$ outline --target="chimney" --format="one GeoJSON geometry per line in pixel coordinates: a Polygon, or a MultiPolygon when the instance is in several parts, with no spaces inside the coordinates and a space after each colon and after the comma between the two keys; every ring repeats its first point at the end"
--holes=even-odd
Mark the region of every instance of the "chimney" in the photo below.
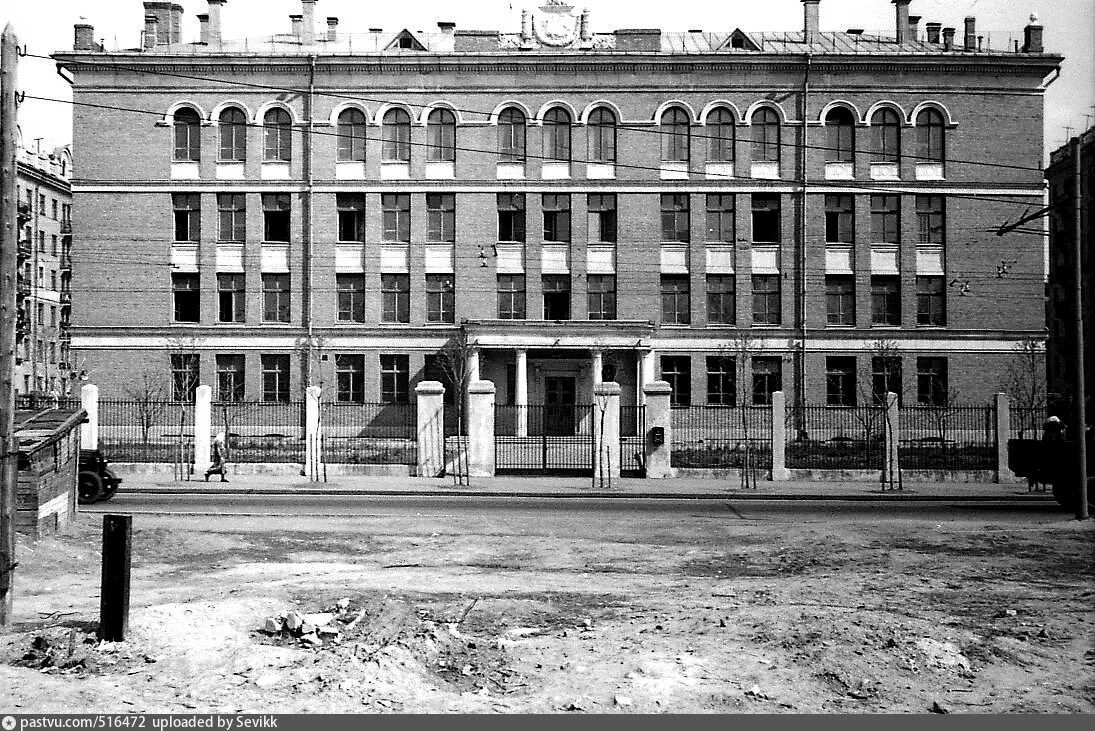
{"type": "Polygon", "coordinates": [[[74,51],[94,50],[98,50],[98,47],[94,40],[94,26],[84,23],[79,23],[74,25],[74,51]]]}
{"type": "Polygon", "coordinates": [[[927,40],[928,44],[940,44],[940,39],[941,23],[935,22],[930,22],[926,24],[927,40]]]}
{"type": "Polygon", "coordinates": [[[332,43],[337,41],[338,36],[337,32],[338,22],[338,18],[333,16],[329,16],[326,18],[327,28],[327,41],[332,43]]]}
{"type": "Polygon", "coordinates": [[[208,45],[209,39],[209,28],[208,26],[209,18],[208,14],[197,14],[197,18],[199,22],[199,43],[203,45],[208,45]]]}
{"type": "Polygon", "coordinates": [[[906,40],[916,42],[919,37],[919,23],[923,16],[914,16],[910,15],[908,19],[909,23],[908,27],[909,29],[909,35],[906,40]]]}
{"type": "Polygon", "coordinates": [[[291,23],[291,32],[293,36],[299,40],[301,40],[302,27],[303,23],[303,16],[299,14],[294,14],[289,16],[291,23]]]}
{"type": "Polygon", "coordinates": [[[896,18],[896,39],[897,43],[902,43],[906,41],[909,29],[909,7],[911,0],[891,0],[895,6],[896,18]]]}
{"type": "Polygon", "coordinates": [[[1044,53],[1043,38],[1043,26],[1038,23],[1038,18],[1036,14],[1030,15],[1030,23],[1024,29],[1024,38],[1023,53],[1044,53]]]}
{"type": "Polygon", "coordinates": [[[531,42],[531,21],[527,10],[523,9],[521,13],[521,40],[523,44],[531,42]]]}
{"type": "Polygon", "coordinates": [[[143,48],[147,50],[155,48],[158,42],[158,18],[154,15],[145,15],[145,27],[143,37],[143,48]]]}
{"type": "Polygon", "coordinates": [[[436,24],[441,32],[442,33],[447,36],[454,36],[456,23],[449,21],[440,21],[436,24]]]}
{"type": "Polygon", "coordinates": [[[819,32],[819,10],[820,0],[802,0],[804,12],[804,42],[811,43],[817,39],[819,32]]]}
{"type": "Polygon", "coordinates": [[[222,10],[226,0],[207,0],[208,4],[209,27],[208,32],[208,41],[211,45],[220,46],[222,39],[222,10]]]}
{"type": "Polygon", "coordinates": [[[172,4],[170,8],[170,20],[171,18],[169,37],[171,43],[181,43],[181,38],[182,19],[184,10],[183,6],[176,4],[172,4]]]}
{"type": "Polygon", "coordinates": [[[976,50],[977,46],[976,35],[976,25],[975,18],[971,16],[965,18],[964,22],[965,26],[965,35],[964,44],[965,50],[969,51],[976,50]]]}
{"type": "Polygon", "coordinates": [[[312,45],[315,40],[315,4],[317,0],[302,0],[303,26],[301,40],[303,45],[312,45]]]}
{"type": "Polygon", "coordinates": [[[944,27],[942,31],[944,50],[951,51],[954,49],[954,37],[957,30],[953,27],[944,27]]]}
{"type": "Polygon", "coordinates": [[[583,8],[580,17],[580,38],[583,43],[589,43],[592,39],[592,33],[589,20],[590,16],[590,12],[588,8],[583,8]]]}
{"type": "Polygon", "coordinates": [[[152,1],[146,0],[143,4],[147,28],[147,16],[155,16],[157,23],[157,31],[158,35],[154,45],[159,44],[167,44],[172,42],[173,3],[168,2],[152,1]]]}

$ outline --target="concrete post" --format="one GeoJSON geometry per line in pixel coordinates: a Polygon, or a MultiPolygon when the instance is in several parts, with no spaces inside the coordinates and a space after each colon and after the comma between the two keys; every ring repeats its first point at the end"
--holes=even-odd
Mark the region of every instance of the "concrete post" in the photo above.
{"type": "Polygon", "coordinates": [[[320,400],[321,388],[317,386],[311,386],[306,389],[305,418],[306,457],[304,467],[305,475],[314,480],[320,480],[323,462],[322,449],[322,438],[320,416],[320,400]]]}
{"type": "Polygon", "coordinates": [[[786,466],[786,407],[785,392],[776,390],[772,393],[771,412],[771,443],[772,465],[770,480],[775,481],[785,481],[790,479],[790,473],[786,466]]]}
{"type": "Polygon", "coordinates": [[[418,450],[417,477],[438,477],[444,472],[445,464],[444,407],[443,403],[445,390],[442,383],[435,381],[423,381],[416,386],[417,420],[417,440],[418,450]]]}
{"type": "Polygon", "coordinates": [[[468,387],[468,404],[467,417],[469,474],[473,477],[493,477],[495,473],[495,425],[494,421],[495,411],[495,386],[491,381],[472,381],[468,387]]]}
{"type": "Polygon", "coordinates": [[[672,429],[670,400],[672,390],[669,383],[662,381],[653,381],[642,386],[646,404],[646,432],[644,436],[644,456],[646,479],[662,479],[671,477],[672,429]],[[664,436],[664,443],[659,445],[653,443],[652,435],[655,428],[662,428],[664,436]]]}
{"type": "Polygon", "coordinates": [[[898,395],[892,392],[886,392],[886,402],[884,440],[884,486],[892,487],[900,484],[899,475],[900,466],[899,461],[900,424],[898,402],[898,395]]]}
{"type": "Polygon", "coordinates": [[[194,422],[194,473],[204,473],[211,465],[210,451],[211,447],[211,413],[212,391],[210,385],[201,385],[196,388],[195,395],[194,422]]]}
{"type": "Polygon", "coordinates": [[[615,382],[603,382],[594,386],[593,432],[594,444],[594,458],[593,462],[595,486],[604,486],[611,487],[614,481],[618,481],[620,476],[620,402],[621,386],[615,382]]]}
{"type": "Polygon", "coordinates": [[[527,350],[519,348],[516,352],[516,385],[514,402],[517,409],[516,436],[525,437],[528,433],[528,379],[527,350]]]}
{"type": "Polygon", "coordinates": [[[994,396],[996,436],[996,466],[995,482],[999,484],[1014,482],[1016,477],[1009,467],[1008,461],[1007,444],[1010,437],[1010,403],[1007,395],[1003,393],[998,393],[994,396]]]}
{"type": "Polygon", "coordinates": [[[80,395],[82,408],[87,412],[87,422],[81,425],[81,449],[92,450],[98,449],[98,427],[99,423],[98,412],[99,390],[95,384],[87,384],[81,387],[80,395]]]}

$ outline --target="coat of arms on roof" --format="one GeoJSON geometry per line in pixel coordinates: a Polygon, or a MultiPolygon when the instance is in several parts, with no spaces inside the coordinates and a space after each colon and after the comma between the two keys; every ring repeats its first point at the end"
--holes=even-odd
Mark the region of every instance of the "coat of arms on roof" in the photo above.
{"type": "Polygon", "coordinates": [[[539,8],[539,12],[533,16],[533,31],[537,40],[543,45],[555,47],[573,46],[579,39],[579,32],[580,28],[579,17],[573,13],[573,7],[559,0],[547,0],[547,3],[539,8]]]}

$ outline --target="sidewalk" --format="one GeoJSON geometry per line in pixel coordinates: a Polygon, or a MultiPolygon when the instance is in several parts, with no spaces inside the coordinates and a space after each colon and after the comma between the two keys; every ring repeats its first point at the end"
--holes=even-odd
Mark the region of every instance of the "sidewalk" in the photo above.
{"type": "Polygon", "coordinates": [[[866,501],[888,500],[1053,501],[1049,493],[1028,493],[1025,484],[919,482],[906,484],[902,491],[882,491],[878,482],[793,481],[781,482],[759,481],[756,489],[742,489],[736,480],[681,478],[658,480],[624,477],[609,488],[594,486],[590,477],[541,477],[513,476],[489,478],[473,478],[471,486],[454,485],[452,478],[422,478],[402,476],[331,476],[327,482],[314,482],[297,475],[229,475],[230,482],[194,480],[175,481],[170,474],[127,473],[123,477],[120,493],[165,494],[375,495],[577,498],[713,499],[812,499],[866,501]]]}

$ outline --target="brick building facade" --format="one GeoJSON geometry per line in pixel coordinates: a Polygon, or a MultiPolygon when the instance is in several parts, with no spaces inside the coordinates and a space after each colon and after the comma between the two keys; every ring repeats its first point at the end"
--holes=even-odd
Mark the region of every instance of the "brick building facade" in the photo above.
{"type": "Polygon", "coordinates": [[[997,237],[988,229],[1041,199],[1043,84],[1062,58],[1042,51],[1042,27],[1028,25],[1022,45],[989,49],[969,17],[963,35],[908,15],[909,0],[897,0],[894,31],[878,35],[819,31],[819,0],[804,0],[804,30],[798,33],[593,31],[590,18],[556,1],[523,15],[521,32],[471,31],[438,22],[438,32],[341,33],[335,17],[317,34],[314,0],[305,0],[289,35],[229,42],[221,29],[225,0],[210,0],[198,43],[180,39],[181,7],[148,1],[142,49],[106,53],[93,42],[91,26],[77,26],[75,50],[55,56],[75,77],[75,141],[79,156],[74,344],[106,397],[119,397],[140,373],[175,374],[178,391],[196,380],[214,385],[215,398],[296,399],[310,382],[339,400],[412,400],[415,381],[434,376],[431,358],[462,330],[473,346],[471,369],[497,385],[499,403],[587,402],[598,377],[620,382],[625,406],[638,400],[642,381],[670,380],[676,403],[761,403],[778,387],[800,402],[846,404],[885,387],[902,392],[906,401],[985,400],[995,391],[1018,342],[1044,336],[1042,243],[1030,236],[997,237]]]}

